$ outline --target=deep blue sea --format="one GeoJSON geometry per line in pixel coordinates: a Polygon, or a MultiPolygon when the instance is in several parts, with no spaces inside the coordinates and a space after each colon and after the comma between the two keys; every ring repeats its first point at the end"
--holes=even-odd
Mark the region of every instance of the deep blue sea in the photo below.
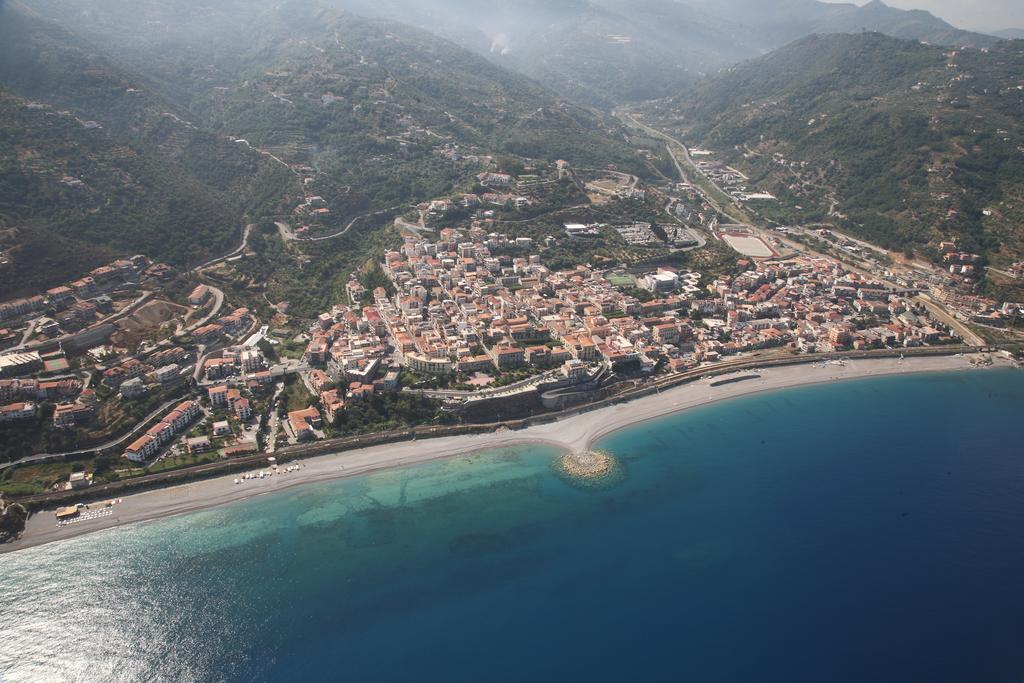
{"type": "Polygon", "coordinates": [[[605,491],[575,489],[552,472],[553,449],[531,448],[494,452],[346,481],[316,484],[204,512],[111,530],[0,557],[0,681],[517,681],[1024,682],[1024,371],[995,370],[866,380],[783,391],[726,402],[617,433],[601,444],[623,460],[626,480],[605,491]]]}

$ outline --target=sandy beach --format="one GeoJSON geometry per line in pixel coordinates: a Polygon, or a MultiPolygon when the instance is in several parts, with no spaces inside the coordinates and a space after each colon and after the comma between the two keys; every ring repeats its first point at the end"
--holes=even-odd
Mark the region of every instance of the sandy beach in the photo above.
{"type": "MultiPolygon", "coordinates": [[[[568,450],[586,450],[612,432],[653,419],[721,401],[762,392],[835,381],[900,374],[971,369],[970,357],[947,356],[899,359],[878,359],[847,361],[845,365],[817,363],[739,372],[735,376],[759,375],[759,377],[717,386],[711,383],[729,379],[729,375],[700,380],[630,402],[576,414],[553,423],[534,426],[523,430],[395,443],[302,460],[298,470],[235,484],[236,474],[126,496],[109,514],[57,528],[53,511],[42,511],[30,517],[25,533],[18,541],[0,546],[0,554],[65,539],[111,527],[191,512],[306,484],[350,477],[483,451],[527,444],[545,444],[568,450]]],[[[996,359],[996,367],[1007,367],[1009,362],[996,359]]]]}

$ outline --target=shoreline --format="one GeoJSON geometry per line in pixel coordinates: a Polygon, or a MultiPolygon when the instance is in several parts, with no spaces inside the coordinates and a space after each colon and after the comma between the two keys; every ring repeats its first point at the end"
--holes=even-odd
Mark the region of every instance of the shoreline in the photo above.
{"type": "MultiPolygon", "coordinates": [[[[522,430],[398,442],[300,460],[298,470],[235,484],[234,474],[126,495],[110,515],[57,528],[52,509],[33,513],[20,540],[0,546],[0,554],[72,538],[110,528],[203,510],[304,485],[365,475],[499,449],[528,445],[546,445],[569,451],[586,451],[613,433],[651,421],[728,400],[769,392],[819,384],[897,375],[973,370],[969,356],[939,356],[934,357],[849,360],[844,364],[812,364],[739,371],[734,375],[758,375],[747,380],[715,386],[711,383],[732,377],[728,375],[698,380],[620,404],[574,414],[554,422],[532,426],[522,430]]],[[[1012,367],[1009,362],[996,359],[994,368],[1012,367]]]]}

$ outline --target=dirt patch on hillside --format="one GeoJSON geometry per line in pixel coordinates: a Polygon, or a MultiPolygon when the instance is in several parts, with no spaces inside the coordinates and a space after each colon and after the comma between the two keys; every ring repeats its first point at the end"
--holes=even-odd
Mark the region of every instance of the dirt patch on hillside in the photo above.
{"type": "Polygon", "coordinates": [[[113,343],[117,345],[132,345],[152,336],[158,332],[164,324],[177,318],[183,318],[191,314],[191,309],[165,300],[155,300],[145,304],[133,313],[117,322],[118,331],[111,338],[113,343]]]}

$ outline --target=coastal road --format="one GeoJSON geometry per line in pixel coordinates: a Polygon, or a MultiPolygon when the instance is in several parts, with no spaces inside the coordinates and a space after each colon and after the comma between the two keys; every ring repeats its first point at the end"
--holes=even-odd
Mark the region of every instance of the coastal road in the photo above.
{"type": "Polygon", "coordinates": [[[947,325],[954,331],[968,344],[975,347],[983,347],[987,345],[984,339],[971,330],[967,325],[953,316],[943,307],[932,299],[929,295],[922,294],[917,297],[914,300],[924,305],[934,319],[947,325]]]}

